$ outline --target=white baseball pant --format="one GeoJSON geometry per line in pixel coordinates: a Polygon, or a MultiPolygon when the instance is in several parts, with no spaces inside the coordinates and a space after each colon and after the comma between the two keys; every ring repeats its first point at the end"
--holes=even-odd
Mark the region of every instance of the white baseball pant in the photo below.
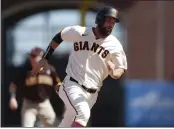
{"type": "Polygon", "coordinates": [[[73,121],[78,123],[84,126],[86,126],[88,121],[90,117],[91,108],[92,108],[96,101],[97,100],[98,92],[93,93],[89,93],[78,84],[76,82],[70,81],[70,76],[67,75],[64,80],[64,81],[63,85],[60,86],[59,93],[60,98],[62,99],[64,103],[66,108],[63,119],[58,127],[71,127],[71,125],[73,121]]]}
{"type": "Polygon", "coordinates": [[[43,102],[39,103],[35,103],[31,101],[24,98],[22,108],[21,114],[22,118],[22,127],[34,127],[36,120],[37,116],[39,117],[43,124],[47,127],[56,127],[57,125],[56,115],[53,109],[49,99],[47,99],[43,102]]]}

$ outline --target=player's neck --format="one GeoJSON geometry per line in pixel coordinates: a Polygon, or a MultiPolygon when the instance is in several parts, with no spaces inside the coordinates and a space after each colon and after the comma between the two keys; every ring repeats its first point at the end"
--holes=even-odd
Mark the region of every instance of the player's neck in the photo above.
{"type": "Polygon", "coordinates": [[[104,36],[101,34],[100,33],[98,27],[93,27],[92,29],[94,34],[96,38],[96,39],[105,38],[107,37],[105,36],[104,36]]]}

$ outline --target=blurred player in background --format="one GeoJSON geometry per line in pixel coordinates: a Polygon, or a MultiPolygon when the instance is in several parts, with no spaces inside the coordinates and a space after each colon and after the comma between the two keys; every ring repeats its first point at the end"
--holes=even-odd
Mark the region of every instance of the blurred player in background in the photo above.
{"type": "Polygon", "coordinates": [[[23,100],[22,109],[21,111],[22,127],[34,127],[36,120],[37,117],[39,117],[44,126],[49,127],[55,127],[57,126],[57,122],[56,115],[52,106],[49,99],[52,93],[59,90],[59,86],[61,85],[61,82],[58,75],[56,73],[55,69],[50,65],[45,69],[43,71],[43,69],[34,76],[30,76],[30,72],[32,68],[36,66],[37,64],[41,59],[44,53],[44,51],[40,48],[37,47],[33,48],[29,54],[30,64],[31,64],[29,68],[23,73],[19,75],[21,76],[16,77],[13,82],[12,81],[9,89],[10,95],[10,97],[9,106],[11,110],[16,110],[18,107],[18,103],[16,99],[16,93],[17,89],[22,94],[23,100]]]}

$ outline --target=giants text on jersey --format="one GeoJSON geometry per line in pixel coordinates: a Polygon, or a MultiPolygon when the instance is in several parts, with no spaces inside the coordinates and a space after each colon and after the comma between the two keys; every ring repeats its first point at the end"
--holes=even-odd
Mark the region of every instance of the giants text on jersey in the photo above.
{"type": "Polygon", "coordinates": [[[88,88],[91,88],[96,89],[101,86],[103,81],[108,75],[107,61],[111,60],[115,65],[116,68],[120,68],[127,69],[127,62],[125,53],[121,44],[117,39],[117,38],[112,35],[110,35],[106,38],[102,39],[103,38],[97,39],[96,38],[91,27],[87,28],[88,27],[74,26],[69,26],[62,30],[61,35],[62,39],[65,41],[70,41],[74,42],[74,49],[71,53],[70,55],[68,64],[66,69],[66,73],[70,76],[77,80],[78,80],[79,84],[84,85],[88,88]]]}

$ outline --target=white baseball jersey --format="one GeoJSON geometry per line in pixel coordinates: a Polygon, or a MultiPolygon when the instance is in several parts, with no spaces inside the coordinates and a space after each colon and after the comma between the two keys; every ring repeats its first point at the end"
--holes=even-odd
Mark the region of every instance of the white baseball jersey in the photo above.
{"type": "Polygon", "coordinates": [[[74,43],[74,47],[70,55],[68,63],[66,70],[66,73],[78,81],[80,85],[84,85],[88,88],[98,89],[98,87],[102,86],[102,85],[103,80],[110,74],[108,72],[107,61],[111,60],[115,65],[115,68],[120,68],[127,69],[127,62],[125,53],[121,44],[115,36],[111,35],[105,38],[96,39],[91,27],[71,26],[64,28],[61,33],[61,36],[64,41],[73,41],[74,43]]]}

